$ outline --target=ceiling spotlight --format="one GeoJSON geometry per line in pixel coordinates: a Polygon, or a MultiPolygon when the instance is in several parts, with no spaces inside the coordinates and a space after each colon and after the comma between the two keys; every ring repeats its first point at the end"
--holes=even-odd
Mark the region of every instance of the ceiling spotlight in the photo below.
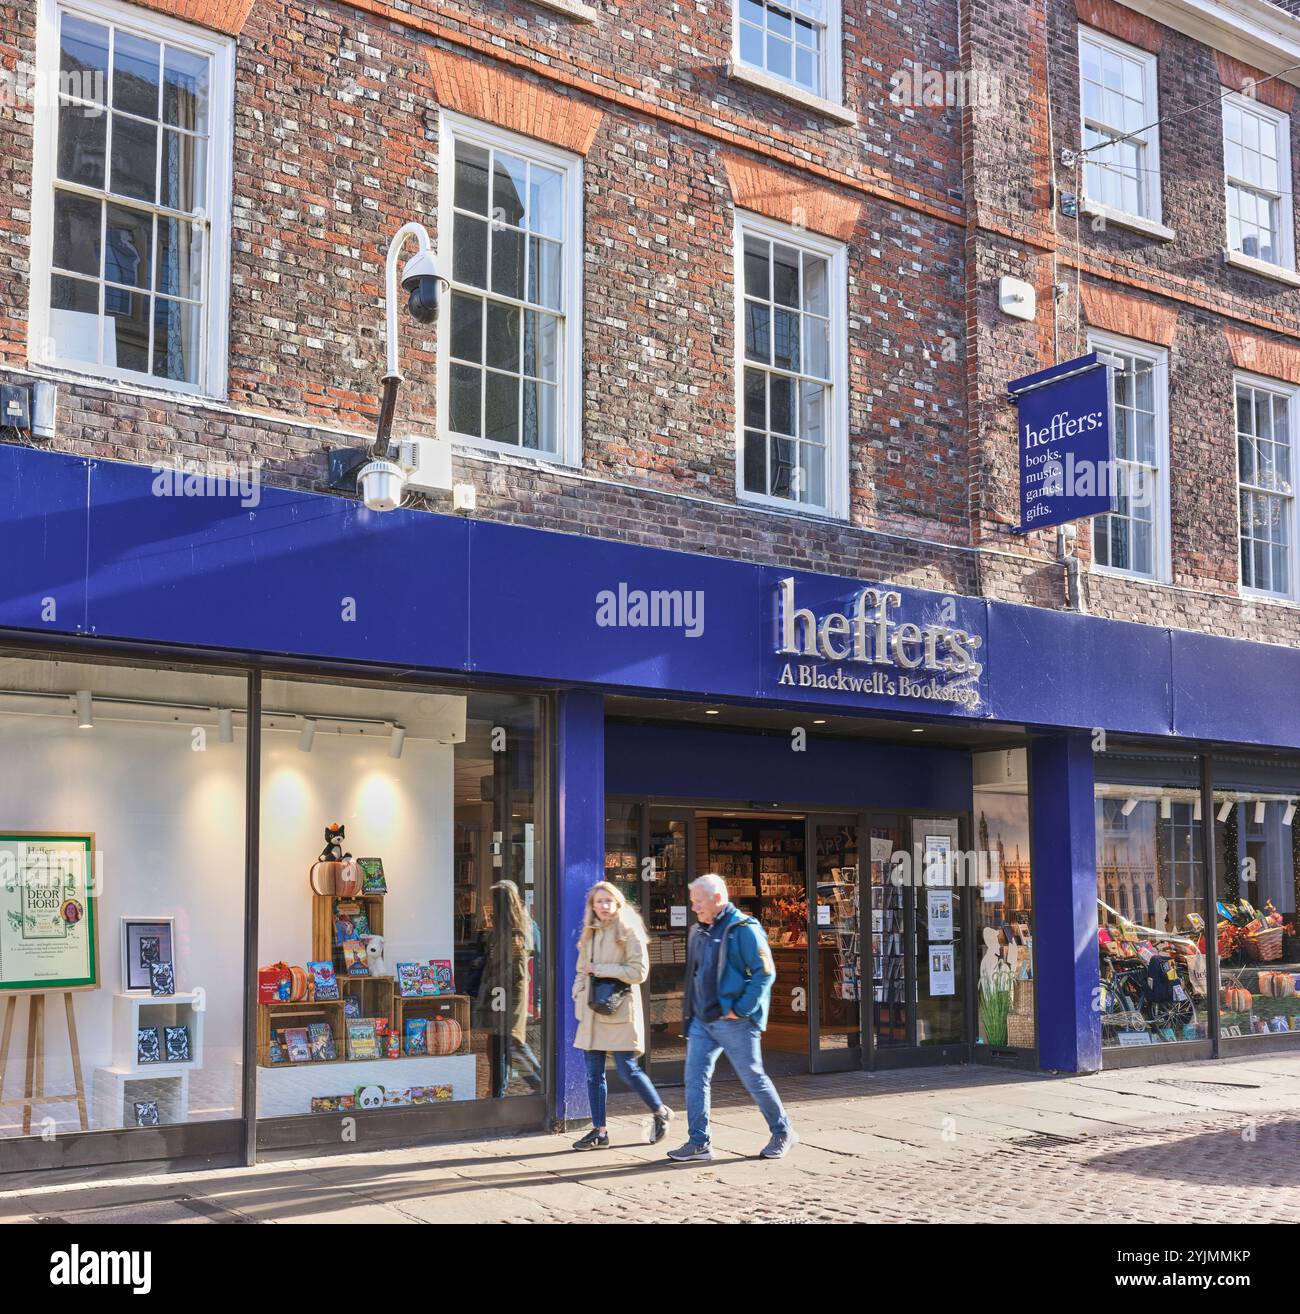
{"type": "Polygon", "coordinates": [[[217,714],[220,742],[228,744],[234,742],[233,710],[227,708],[217,709],[217,714]]]}
{"type": "Polygon", "coordinates": [[[1193,820],[1199,823],[1202,819],[1202,801],[1199,794],[1194,798],[1193,809],[1193,820]]]}
{"type": "Polygon", "coordinates": [[[406,732],[404,727],[394,724],[392,728],[390,739],[389,756],[394,759],[400,758],[402,754],[406,732]]]}
{"type": "Polygon", "coordinates": [[[1257,799],[1255,803],[1253,820],[1255,825],[1262,825],[1265,819],[1266,802],[1262,799],[1257,799]]]}
{"type": "Polygon", "coordinates": [[[1170,820],[1172,813],[1172,799],[1167,796],[1162,796],[1160,800],[1160,815],[1163,820],[1170,820]]]}
{"type": "Polygon", "coordinates": [[[715,709],[706,709],[705,714],[715,716],[720,714],[719,710],[715,709]]]}
{"type": "Polygon", "coordinates": [[[1131,815],[1138,805],[1138,798],[1128,798],[1121,809],[1122,816],[1127,817],[1131,815]]]}
{"type": "Polygon", "coordinates": [[[1219,808],[1217,814],[1217,820],[1221,823],[1226,822],[1235,805],[1234,799],[1225,799],[1219,808]]]}
{"type": "Polygon", "coordinates": [[[1291,826],[1296,812],[1297,805],[1294,800],[1289,800],[1285,807],[1282,822],[1283,826],[1291,826]]]}
{"type": "Polygon", "coordinates": [[[826,724],[826,719],[814,719],[813,724],[816,725],[822,725],[826,724]]]}
{"type": "Polygon", "coordinates": [[[298,747],[300,751],[307,752],[312,751],[313,744],[316,731],[316,721],[309,718],[304,718],[298,747]]]}
{"type": "Polygon", "coordinates": [[[92,698],[92,693],[88,690],[78,690],[75,694],[77,725],[79,729],[93,729],[92,698]]]}
{"type": "Polygon", "coordinates": [[[915,727],[911,729],[911,733],[915,734],[919,734],[924,733],[924,728],[920,727],[915,727]]]}

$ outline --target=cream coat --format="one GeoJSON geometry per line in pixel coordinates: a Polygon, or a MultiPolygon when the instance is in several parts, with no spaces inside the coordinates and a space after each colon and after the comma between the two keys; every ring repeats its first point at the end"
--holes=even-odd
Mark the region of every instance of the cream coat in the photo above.
{"type": "Polygon", "coordinates": [[[571,988],[578,1027],[574,1047],[584,1050],[645,1053],[645,1025],[639,985],[647,979],[649,970],[646,934],[640,925],[625,927],[626,938],[621,944],[617,938],[617,927],[611,922],[596,929],[579,949],[579,971],[571,988]],[[634,987],[620,1009],[613,1015],[594,1014],[588,1004],[590,976],[582,969],[591,962],[598,976],[616,978],[627,982],[634,987]]]}

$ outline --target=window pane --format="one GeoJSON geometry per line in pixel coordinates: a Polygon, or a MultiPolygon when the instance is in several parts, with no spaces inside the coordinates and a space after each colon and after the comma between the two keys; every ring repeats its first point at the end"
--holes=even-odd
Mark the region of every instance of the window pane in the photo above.
{"type": "Polygon", "coordinates": [[[799,336],[800,330],[800,315],[779,309],[775,311],[773,341],[773,363],[779,368],[797,370],[801,369],[801,356],[799,336]]]}
{"type": "Polygon", "coordinates": [[[63,101],[60,104],[57,155],[57,173],[59,178],[96,188],[103,188],[107,129],[107,116],[103,111],[63,101]]]}
{"type": "Polygon", "coordinates": [[[113,107],[117,110],[157,120],[159,114],[159,100],[161,47],[156,43],[117,28],[114,35],[113,107]]]}
{"type": "Polygon", "coordinates": [[[558,451],[558,389],[553,385],[527,380],[523,382],[523,447],[550,452],[558,451]]]}
{"type": "Polygon", "coordinates": [[[763,59],[764,39],[761,30],[746,24],[741,24],[740,31],[740,57],[742,62],[748,65],[759,68],[763,67],[763,59]]]}
{"type": "Polygon", "coordinates": [[[528,219],[531,231],[558,239],[563,236],[563,174],[533,163],[530,167],[530,198],[528,219]]]}
{"type": "Polygon", "coordinates": [[[823,379],[829,378],[829,346],[828,337],[829,325],[827,321],[813,316],[805,316],[803,320],[804,340],[803,370],[807,373],[823,379]]]}
{"type": "Polygon", "coordinates": [[[163,118],[167,124],[200,132],[207,131],[207,119],[209,62],[206,57],[169,46],[166,51],[164,61],[163,118]]]}
{"type": "Polygon", "coordinates": [[[105,313],[109,318],[105,327],[104,346],[104,365],[149,373],[149,341],[148,296],[113,288],[105,288],[105,313]]]}
{"type": "Polygon", "coordinates": [[[479,298],[453,292],[452,300],[451,355],[462,360],[480,362],[482,357],[483,302],[479,298]]]}
{"type": "Polygon", "coordinates": [[[766,406],[766,375],[759,370],[746,369],[744,375],[744,423],[746,427],[759,428],[767,428],[766,406]]]}
{"type": "Polygon", "coordinates": [[[776,243],[773,247],[773,274],[774,292],[773,299],[777,304],[798,309],[800,304],[799,293],[799,252],[787,246],[776,243]]]}
{"type": "Polygon", "coordinates": [[[525,314],[524,373],[554,382],[558,377],[558,347],[559,325],[556,317],[528,310],[525,314]]]}
{"type": "Polygon", "coordinates": [[[557,243],[540,238],[530,238],[528,293],[527,299],[541,305],[557,310],[561,308],[562,247],[557,243]]]}
{"type": "Polygon", "coordinates": [[[198,300],[202,294],[203,244],[203,229],[180,220],[158,219],[158,251],[157,290],[165,294],[198,300]]]}
{"type": "Polygon", "coordinates": [[[109,28],[69,13],[63,13],[61,17],[60,60],[63,88],[70,95],[101,104],[105,103],[107,91],[109,28]]]}
{"type": "Polygon", "coordinates": [[[197,382],[200,326],[199,308],[196,304],[173,301],[159,297],[154,302],[154,360],[153,373],[157,376],[193,384],[197,382]]]}
{"type": "Polygon", "coordinates": [[[99,352],[99,288],[97,284],[55,274],[51,281],[50,315],[49,326],[56,356],[61,359],[97,363],[99,352]]]}
{"type": "Polygon", "coordinates": [[[102,202],[67,193],[55,191],[53,263],[57,267],[98,277],[100,273],[102,202]]]}
{"type": "Polygon", "coordinates": [[[491,289],[499,294],[519,299],[524,297],[524,235],[516,229],[506,228],[494,228],[491,234],[492,248],[491,289]]]}
{"type": "Polygon", "coordinates": [[[520,313],[519,308],[489,301],[487,310],[486,364],[497,368],[517,372],[520,368],[520,313]]]}
{"type": "Polygon", "coordinates": [[[767,440],[765,434],[746,430],[745,437],[744,472],[744,486],[746,491],[767,494],[766,471],[766,452],[767,440]]]}
{"type": "Polygon", "coordinates": [[[152,202],[155,198],[156,159],[158,129],[153,123],[145,123],[113,115],[111,189],[121,195],[152,202]]]}
{"type": "Polygon", "coordinates": [[[744,290],[746,295],[764,300],[770,300],[769,267],[769,244],[747,236],[744,242],[744,290]]]}
{"type": "Polygon", "coordinates": [[[791,440],[773,436],[770,441],[770,459],[771,495],[781,497],[790,497],[793,491],[795,464],[795,443],[791,440]]]}
{"type": "Polygon", "coordinates": [[[110,203],[107,209],[105,234],[106,250],[104,277],[109,281],[147,289],[150,285],[152,258],[152,215],[110,203]]]}
{"type": "Polygon", "coordinates": [[[477,437],[481,436],[481,398],[482,376],[479,370],[471,366],[453,364],[450,369],[450,411],[449,422],[452,433],[477,437]]]}
{"type": "Polygon", "coordinates": [[[747,359],[770,364],[771,356],[770,310],[767,306],[747,301],[745,305],[745,350],[747,359]]]}
{"type": "Polygon", "coordinates": [[[803,293],[803,310],[822,316],[828,316],[830,312],[828,294],[827,260],[812,256],[805,253],[803,265],[804,280],[803,293]]]}
{"type": "Polygon", "coordinates": [[[485,425],[485,437],[494,441],[519,445],[519,392],[520,382],[517,376],[489,373],[486,378],[485,425]]]}
{"type": "Polygon", "coordinates": [[[480,288],[487,288],[487,249],[488,225],[486,221],[464,215],[456,214],[453,223],[453,240],[452,277],[457,282],[480,288]]]}
{"type": "Polygon", "coordinates": [[[488,184],[489,152],[481,147],[463,142],[457,142],[455,146],[455,166],[454,203],[457,208],[468,210],[484,216],[488,215],[488,184]]]}
{"type": "Polygon", "coordinates": [[[522,225],[525,211],[524,200],[526,189],[526,164],[520,159],[499,151],[495,153],[493,175],[493,218],[495,222],[516,225],[522,225]]]}
{"type": "Polygon", "coordinates": [[[794,407],[795,386],[791,379],[777,375],[769,375],[770,427],[774,432],[792,435],[796,433],[794,407]]]}
{"type": "Polygon", "coordinates": [[[163,144],[160,203],[170,208],[191,213],[205,205],[206,145],[205,140],[166,129],[162,134],[163,144]]]}
{"type": "Polygon", "coordinates": [[[796,492],[799,501],[812,504],[822,504],[825,500],[825,478],[824,467],[825,451],[823,447],[802,443],[799,446],[799,467],[796,492]]]}

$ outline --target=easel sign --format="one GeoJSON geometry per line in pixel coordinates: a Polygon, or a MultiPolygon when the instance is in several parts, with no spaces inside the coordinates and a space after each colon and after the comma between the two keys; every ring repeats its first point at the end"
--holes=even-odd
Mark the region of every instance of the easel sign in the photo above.
{"type": "Polygon", "coordinates": [[[0,994],[7,994],[0,1040],[0,1107],[21,1107],[23,1135],[30,1134],[34,1108],[46,1104],[76,1102],[81,1130],[90,1129],[73,1005],[73,991],[97,989],[99,967],[94,836],[39,833],[0,834],[0,994]],[[62,993],[75,1090],[55,1093],[45,1087],[45,1005],[47,993],[62,993]],[[24,1093],[19,1099],[2,1097],[19,996],[29,998],[24,1093]]]}
{"type": "Polygon", "coordinates": [[[20,993],[96,989],[99,985],[98,929],[93,836],[34,833],[0,834],[0,992],[20,993]]]}

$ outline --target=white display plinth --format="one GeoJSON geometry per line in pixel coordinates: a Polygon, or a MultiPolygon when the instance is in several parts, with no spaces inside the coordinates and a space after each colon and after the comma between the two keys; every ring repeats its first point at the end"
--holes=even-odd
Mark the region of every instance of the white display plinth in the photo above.
{"type": "Polygon", "coordinates": [[[147,1064],[129,1069],[100,1067],[95,1070],[93,1085],[93,1125],[98,1129],[129,1128],[136,1126],[134,1102],[157,1101],[160,1125],[182,1123],[188,1119],[189,1073],[186,1065],[147,1064]]]}
{"type": "Polygon", "coordinates": [[[357,1086],[376,1085],[392,1090],[420,1086],[451,1085],[454,1100],[470,1100],[476,1098],[476,1060],[473,1054],[440,1057],[420,1056],[391,1059],[285,1064],[258,1068],[258,1110],[261,1117],[291,1116],[311,1113],[311,1098],[352,1094],[357,1086]]]}

